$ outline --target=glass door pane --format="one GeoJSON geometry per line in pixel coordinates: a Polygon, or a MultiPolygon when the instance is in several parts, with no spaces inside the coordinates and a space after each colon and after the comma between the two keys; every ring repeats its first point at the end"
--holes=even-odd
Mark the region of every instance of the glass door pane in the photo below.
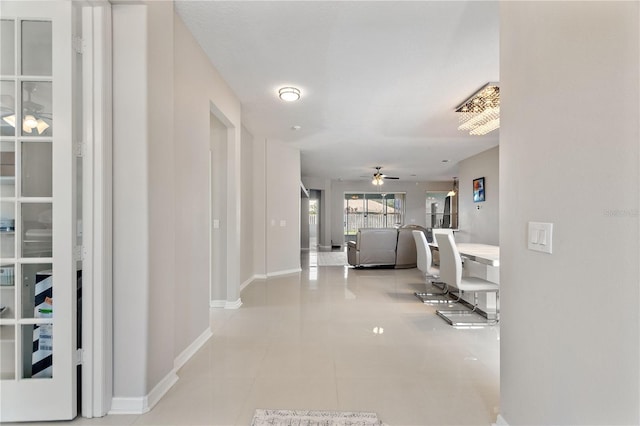
{"type": "Polygon", "coordinates": [[[13,20],[2,19],[0,22],[0,74],[5,75],[15,75],[15,21],[13,20]]]}
{"type": "MultiPolygon", "coordinates": [[[[0,116],[3,120],[0,120],[0,136],[14,136],[17,119],[16,115],[15,90],[16,85],[14,80],[0,80],[0,116]]],[[[4,59],[4,51],[2,56],[4,59]]]]}
{"type": "Polygon", "coordinates": [[[73,362],[76,346],[76,276],[73,255],[75,240],[75,157],[73,152],[72,87],[76,71],[72,46],[72,22],[73,2],[23,1],[3,1],[0,10],[1,55],[0,60],[0,239],[0,375],[2,390],[0,394],[0,422],[13,421],[66,420],[76,416],[76,368],[73,362]]]}
{"type": "Polygon", "coordinates": [[[52,25],[50,21],[32,21],[26,20],[21,23],[22,35],[21,33],[22,45],[21,53],[22,61],[22,75],[37,76],[52,76],[52,25]]]}
{"type": "Polygon", "coordinates": [[[22,136],[40,136],[44,137],[53,135],[52,104],[52,83],[44,81],[24,81],[22,84],[22,136]]]}

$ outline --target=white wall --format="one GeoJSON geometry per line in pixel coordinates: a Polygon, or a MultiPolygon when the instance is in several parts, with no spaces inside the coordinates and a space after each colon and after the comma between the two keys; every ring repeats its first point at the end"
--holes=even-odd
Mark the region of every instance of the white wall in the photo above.
{"type": "Polygon", "coordinates": [[[266,192],[267,229],[266,254],[267,275],[271,275],[300,270],[300,154],[298,150],[278,141],[268,140],[266,144],[266,192]]]}
{"type": "Polygon", "coordinates": [[[211,63],[179,17],[175,14],[174,19],[174,129],[174,154],[176,173],[176,287],[174,299],[177,314],[175,327],[176,339],[175,356],[180,353],[209,327],[209,288],[209,186],[210,124],[212,111],[228,129],[227,140],[227,207],[225,227],[228,251],[227,256],[227,298],[237,299],[240,285],[239,272],[229,261],[238,262],[240,234],[239,230],[240,216],[239,203],[240,195],[239,181],[241,130],[241,109],[239,101],[211,63]]]}
{"type": "Polygon", "coordinates": [[[211,221],[217,224],[211,231],[211,293],[210,300],[213,306],[224,307],[227,297],[227,246],[228,219],[226,205],[228,184],[227,180],[228,170],[227,166],[228,150],[227,129],[225,125],[211,113],[210,115],[210,141],[211,169],[210,173],[211,209],[211,221]]]}
{"type": "Polygon", "coordinates": [[[174,346],[174,334],[166,332],[173,327],[176,313],[172,302],[176,276],[175,257],[175,228],[166,224],[175,224],[175,173],[173,143],[173,100],[173,5],[169,2],[149,2],[147,7],[148,25],[148,63],[147,78],[149,115],[147,119],[148,127],[147,155],[149,160],[148,178],[149,250],[149,349],[150,354],[146,385],[149,391],[173,368],[174,354],[166,349],[174,346]]]}
{"type": "Polygon", "coordinates": [[[214,68],[179,18],[174,14],[172,2],[150,2],[144,5],[119,4],[113,5],[114,110],[114,411],[143,410],[174,381],[174,360],[209,331],[209,164],[211,135],[210,120],[212,112],[226,127],[228,143],[224,152],[226,169],[226,198],[219,202],[225,205],[226,302],[238,307],[240,280],[239,266],[240,248],[240,153],[240,103],[214,68]]]}
{"type": "Polygon", "coordinates": [[[133,397],[147,394],[146,372],[147,365],[149,257],[148,238],[148,163],[147,152],[148,128],[138,124],[147,120],[147,84],[139,84],[146,81],[147,75],[146,55],[139,55],[147,50],[147,26],[146,7],[139,5],[114,5],[112,9],[113,34],[113,213],[113,329],[114,395],[120,397],[133,397]]]}
{"type": "MultiPolygon", "coordinates": [[[[174,335],[173,331],[175,312],[172,301],[175,287],[175,228],[166,225],[175,223],[173,141],[173,5],[167,2],[156,2],[145,5],[113,5],[114,109],[114,237],[114,308],[114,396],[121,399],[114,406],[116,410],[127,409],[120,404],[128,398],[146,395],[173,369],[174,352],[174,335]]],[[[143,406],[139,399],[138,408],[143,406]]]]}
{"type": "Polygon", "coordinates": [[[499,245],[499,150],[497,146],[464,160],[459,163],[459,230],[456,234],[456,241],[499,245]],[[473,202],[473,180],[480,177],[485,177],[485,202],[473,202]]]}
{"type": "Polygon", "coordinates": [[[245,283],[254,276],[254,250],[253,246],[254,238],[254,188],[253,173],[254,151],[254,139],[252,134],[244,127],[241,128],[241,170],[242,176],[241,185],[242,189],[241,198],[241,231],[240,282],[245,283]]]}
{"type": "Polygon", "coordinates": [[[254,212],[253,223],[253,262],[254,274],[261,278],[266,278],[267,271],[266,258],[267,206],[266,207],[267,193],[266,170],[266,140],[263,136],[254,135],[253,142],[253,200],[253,208],[254,212]]]}
{"type": "Polygon", "coordinates": [[[510,425],[640,424],[639,273],[639,116],[639,2],[501,2],[500,244],[501,248],[501,416],[510,425]],[[553,222],[553,254],[534,252],[526,249],[527,221],[553,222]]]}

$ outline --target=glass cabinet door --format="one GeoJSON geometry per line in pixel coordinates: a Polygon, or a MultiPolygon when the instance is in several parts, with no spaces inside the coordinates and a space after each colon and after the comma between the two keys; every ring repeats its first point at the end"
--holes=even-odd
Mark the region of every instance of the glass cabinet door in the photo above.
{"type": "Polygon", "coordinates": [[[75,274],[73,247],[75,241],[73,196],[74,182],[71,111],[72,56],[71,51],[71,2],[24,2],[4,1],[0,10],[0,329],[0,421],[72,419],[76,414],[75,323],[75,274]]]}

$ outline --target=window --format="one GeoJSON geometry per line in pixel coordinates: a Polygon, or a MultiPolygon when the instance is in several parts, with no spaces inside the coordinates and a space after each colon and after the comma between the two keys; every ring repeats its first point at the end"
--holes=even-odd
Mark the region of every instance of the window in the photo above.
{"type": "Polygon", "coordinates": [[[405,193],[345,193],[344,204],[344,230],[345,236],[355,235],[359,228],[369,227],[374,228],[382,228],[400,226],[404,224],[405,193]]]}

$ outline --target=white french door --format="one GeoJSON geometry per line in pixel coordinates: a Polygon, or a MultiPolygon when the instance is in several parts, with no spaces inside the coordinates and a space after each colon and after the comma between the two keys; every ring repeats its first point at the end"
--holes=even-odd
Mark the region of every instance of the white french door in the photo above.
{"type": "Polygon", "coordinates": [[[77,270],[74,252],[76,241],[76,164],[73,146],[72,83],[75,74],[72,29],[72,1],[6,1],[0,2],[0,154],[0,310],[0,421],[18,421],[70,419],[76,416],[77,384],[76,361],[77,270]]]}

